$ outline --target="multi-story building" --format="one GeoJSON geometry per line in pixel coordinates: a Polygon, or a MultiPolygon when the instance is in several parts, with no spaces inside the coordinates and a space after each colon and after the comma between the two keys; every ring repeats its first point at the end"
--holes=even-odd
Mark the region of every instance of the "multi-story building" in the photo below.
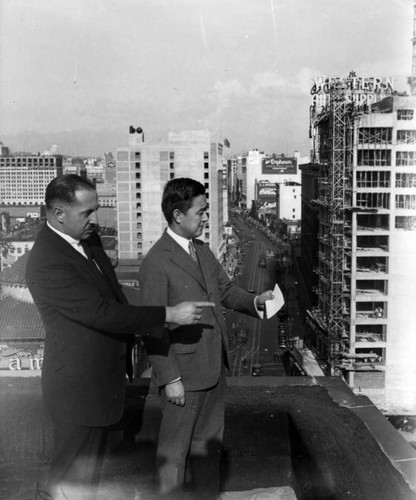
{"type": "Polygon", "coordinates": [[[256,186],[260,181],[280,184],[284,184],[288,182],[296,182],[300,184],[301,178],[298,166],[309,161],[309,159],[301,158],[299,152],[295,152],[291,158],[284,155],[269,155],[257,150],[249,150],[247,157],[246,182],[243,182],[243,197],[245,197],[248,210],[256,199],[256,186]]]}
{"type": "Polygon", "coordinates": [[[106,171],[105,164],[104,160],[99,161],[95,158],[86,158],[84,161],[84,168],[86,172],[87,177],[95,183],[99,184],[105,182],[106,171]]]}
{"type": "Polygon", "coordinates": [[[33,222],[38,220],[45,215],[45,205],[30,206],[18,205],[13,206],[11,205],[0,205],[0,233],[4,235],[21,230],[27,225],[31,225],[33,222]]]}
{"type": "Polygon", "coordinates": [[[188,130],[178,133],[169,132],[166,142],[144,142],[143,130],[130,127],[129,146],[117,148],[116,158],[117,192],[117,208],[118,249],[120,261],[141,259],[159,238],[167,224],[161,210],[161,200],[164,187],[169,180],[176,177],[191,177],[205,185],[207,198],[209,203],[209,224],[201,237],[210,247],[219,260],[225,251],[224,224],[224,207],[223,198],[226,194],[223,173],[223,144],[211,142],[211,134],[207,131],[188,130]]]}
{"type": "Polygon", "coordinates": [[[262,221],[269,229],[278,233],[282,236],[285,235],[290,236],[300,232],[301,206],[301,186],[298,182],[288,181],[279,183],[261,180],[255,182],[255,197],[252,203],[252,211],[258,219],[262,221]]]}
{"type": "Polygon", "coordinates": [[[223,228],[228,222],[229,203],[228,188],[228,180],[227,161],[223,156],[222,161],[222,177],[219,171],[219,181],[223,184],[219,188],[220,193],[221,191],[220,201],[222,197],[222,210],[219,212],[222,212],[222,222],[223,228]]]}
{"type": "Polygon", "coordinates": [[[315,154],[314,161],[319,164],[319,198],[315,201],[319,208],[318,307],[310,312],[309,325],[315,333],[315,342],[319,354],[327,359],[332,374],[342,374],[351,386],[372,398],[379,407],[399,411],[416,412],[416,337],[415,333],[416,315],[415,301],[416,295],[416,108],[416,97],[395,95],[388,79],[375,78],[361,79],[352,74],[349,78],[331,82],[328,86],[330,95],[327,103],[313,119],[315,154]]]}
{"type": "Polygon", "coordinates": [[[63,174],[67,174],[78,175],[80,174],[81,166],[82,165],[73,162],[73,158],[68,156],[66,158],[64,155],[63,160],[63,174]]]}
{"type": "Polygon", "coordinates": [[[246,184],[247,180],[246,173],[246,169],[247,157],[238,155],[240,156],[231,157],[227,162],[228,172],[228,196],[230,201],[234,204],[242,208],[247,208],[245,194],[243,198],[243,192],[246,193],[246,184]]]}
{"type": "Polygon", "coordinates": [[[5,147],[1,141],[0,143],[0,156],[6,156],[10,155],[10,150],[6,145],[5,147]]]}
{"type": "Polygon", "coordinates": [[[300,167],[302,176],[301,189],[301,196],[302,200],[301,211],[301,253],[299,261],[304,281],[304,285],[308,298],[307,303],[316,306],[317,296],[316,292],[318,281],[316,270],[318,265],[318,244],[319,222],[318,218],[319,208],[313,201],[319,198],[318,190],[319,170],[319,165],[310,164],[306,164],[300,167]]]}
{"type": "Polygon", "coordinates": [[[280,184],[277,184],[276,199],[276,216],[278,221],[283,221],[287,224],[290,224],[292,228],[291,231],[298,232],[300,233],[301,209],[301,184],[296,182],[289,182],[291,181],[280,184]],[[299,227],[299,231],[295,230],[299,227]]]}
{"type": "Polygon", "coordinates": [[[266,181],[260,181],[256,183],[255,201],[254,199],[252,214],[264,222],[267,227],[276,229],[275,223],[277,210],[276,209],[278,198],[277,189],[278,191],[278,185],[274,183],[266,181]]]}
{"type": "Polygon", "coordinates": [[[104,167],[105,174],[102,182],[96,183],[97,194],[100,207],[99,214],[99,222],[102,227],[113,228],[117,228],[117,198],[116,181],[115,168],[104,167]]]}
{"type": "Polygon", "coordinates": [[[1,250],[0,261],[0,271],[3,272],[6,268],[10,268],[15,262],[33,247],[35,239],[35,230],[31,231],[27,231],[19,236],[9,236],[0,238],[0,246],[1,250]]]}
{"type": "Polygon", "coordinates": [[[0,154],[0,207],[4,210],[4,206],[39,206],[44,202],[45,189],[51,180],[62,173],[62,155],[32,155],[22,154],[10,155],[6,148],[6,154],[0,154]]]}

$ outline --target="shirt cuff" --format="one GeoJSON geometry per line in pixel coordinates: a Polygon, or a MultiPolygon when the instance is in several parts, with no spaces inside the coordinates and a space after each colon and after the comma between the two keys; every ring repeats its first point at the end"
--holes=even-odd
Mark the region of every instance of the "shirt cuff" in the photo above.
{"type": "Polygon", "coordinates": [[[166,385],[169,385],[173,383],[181,380],[181,377],[179,377],[167,383],[166,385]]]}
{"type": "Polygon", "coordinates": [[[254,299],[254,305],[256,312],[260,319],[264,319],[265,317],[265,310],[259,310],[256,303],[256,299],[259,297],[257,295],[254,299]]]}

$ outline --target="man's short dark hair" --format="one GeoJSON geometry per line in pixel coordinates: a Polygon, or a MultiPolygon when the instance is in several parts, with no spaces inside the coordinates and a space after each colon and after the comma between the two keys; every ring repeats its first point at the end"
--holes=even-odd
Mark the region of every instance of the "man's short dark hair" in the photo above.
{"type": "Polygon", "coordinates": [[[47,209],[51,209],[56,201],[62,202],[68,204],[74,203],[76,199],[76,192],[82,190],[95,190],[96,189],[93,183],[87,179],[74,174],[66,174],[57,177],[52,180],[46,188],[45,197],[45,202],[47,209]]]}
{"type": "Polygon", "coordinates": [[[173,213],[175,209],[179,209],[182,213],[186,214],[186,213],[192,205],[193,198],[205,194],[205,188],[203,184],[191,178],[176,178],[171,180],[166,185],[162,197],[162,202],[161,204],[163,213],[169,225],[172,223],[173,217],[173,213]]]}

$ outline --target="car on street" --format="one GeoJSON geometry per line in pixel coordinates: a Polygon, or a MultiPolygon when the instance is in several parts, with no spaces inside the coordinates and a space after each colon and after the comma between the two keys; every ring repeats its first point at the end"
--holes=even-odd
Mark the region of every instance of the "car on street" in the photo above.
{"type": "Polygon", "coordinates": [[[264,256],[262,258],[261,256],[258,262],[258,266],[261,268],[266,268],[266,260],[264,256]]]}
{"type": "Polygon", "coordinates": [[[246,328],[240,326],[236,328],[235,334],[237,341],[243,344],[246,344],[248,339],[248,333],[246,328]]]}
{"type": "Polygon", "coordinates": [[[263,372],[262,371],[262,365],[258,363],[254,364],[253,364],[252,368],[251,373],[252,376],[262,376],[263,372]]]}
{"type": "Polygon", "coordinates": [[[288,339],[286,329],[284,325],[279,325],[278,330],[278,344],[279,348],[283,349],[287,349],[287,345],[288,339]]]}
{"type": "Polygon", "coordinates": [[[287,337],[284,337],[279,339],[279,348],[283,349],[287,349],[287,337]]]}

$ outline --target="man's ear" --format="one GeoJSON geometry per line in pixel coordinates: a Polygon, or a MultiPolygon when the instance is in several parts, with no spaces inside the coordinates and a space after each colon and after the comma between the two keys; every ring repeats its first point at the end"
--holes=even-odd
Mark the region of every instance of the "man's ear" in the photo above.
{"type": "Polygon", "coordinates": [[[64,216],[64,212],[63,207],[59,206],[55,206],[52,211],[54,217],[58,222],[62,223],[64,216]]]}
{"type": "Polygon", "coordinates": [[[173,219],[176,224],[180,224],[181,223],[183,214],[182,213],[179,209],[175,209],[173,212],[173,219]]]}

